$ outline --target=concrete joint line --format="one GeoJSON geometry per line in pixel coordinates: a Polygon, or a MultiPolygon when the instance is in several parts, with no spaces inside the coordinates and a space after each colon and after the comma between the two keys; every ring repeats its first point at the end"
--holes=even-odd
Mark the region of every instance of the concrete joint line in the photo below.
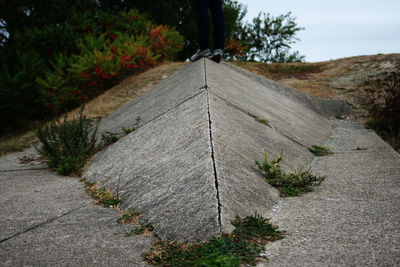
{"type": "MultiPolygon", "coordinates": [[[[248,113],[246,111],[234,104],[222,97],[215,93],[211,91],[210,92],[210,93],[219,98],[225,102],[229,105],[244,113],[248,115],[248,113]]],[[[280,134],[286,138],[300,145],[300,146],[307,147],[307,146],[296,140],[295,139],[288,136],[280,132],[277,128],[270,125],[268,125],[269,127],[273,129],[280,134]]]]}
{"type": "Polygon", "coordinates": [[[24,169],[12,169],[0,170],[0,173],[5,172],[14,172],[25,171],[29,171],[44,170],[49,168],[47,167],[40,167],[40,168],[24,169]]]}
{"type": "Polygon", "coordinates": [[[215,181],[215,185],[217,194],[216,194],[218,210],[218,222],[220,230],[221,233],[222,231],[222,227],[221,210],[221,206],[219,190],[219,186],[217,172],[215,158],[214,147],[212,129],[212,123],[210,109],[210,99],[208,87],[207,82],[207,75],[206,62],[204,58],[204,65],[205,81],[205,85],[207,96],[207,112],[209,125],[210,143],[211,155],[213,166],[213,172],[215,181]]]}
{"type": "Polygon", "coordinates": [[[179,103],[175,106],[170,109],[169,109],[162,113],[145,123],[139,127],[136,129],[138,129],[152,122],[166,114],[174,110],[188,101],[193,99],[205,91],[206,87],[202,87],[198,89],[202,91],[200,91],[186,99],[179,103]],[[201,90],[204,89],[205,89],[205,90],[201,90]]]}
{"type": "Polygon", "coordinates": [[[0,244],[16,237],[20,235],[36,229],[42,226],[50,223],[71,213],[75,212],[77,210],[82,208],[86,206],[87,205],[84,205],[69,211],[63,214],[47,220],[34,226],[30,227],[29,228],[5,238],[1,240],[0,239],[0,244]]]}

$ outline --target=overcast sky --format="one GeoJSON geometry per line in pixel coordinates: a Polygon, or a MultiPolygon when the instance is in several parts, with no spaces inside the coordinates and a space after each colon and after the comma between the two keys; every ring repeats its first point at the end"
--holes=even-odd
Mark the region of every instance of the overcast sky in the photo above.
{"type": "Polygon", "coordinates": [[[321,0],[238,0],[247,6],[248,12],[245,20],[249,21],[261,11],[276,16],[290,12],[295,16],[298,26],[305,27],[305,30],[298,32],[299,42],[293,45],[293,50],[298,50],[301,54],[306,56],[306,61],[311,62],[327,60],[360,55],[368,55],[380,53],[400,53],[400,0],[337,0],[333,1],[321,0]]]}

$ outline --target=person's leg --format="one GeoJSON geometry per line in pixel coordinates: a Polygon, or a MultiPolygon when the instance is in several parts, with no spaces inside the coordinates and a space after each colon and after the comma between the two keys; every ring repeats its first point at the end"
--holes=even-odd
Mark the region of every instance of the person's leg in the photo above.
{"type": "Polygon", "coordinates": [[[198,30],[198,35],[199,49],[201,50],[208,49],[209,47],[209,26],[208,5],[208,0],[196,0],[196,15],[198,30]]]}
{"type": "Polygon", "coordinates": [[[222,0],[208,0],[213,20],[214,37],[215,47],[216,49],[220,49],[223,50],[224,48],[224,44],[225,24],[224,17],[222,7],[222,0]]]}

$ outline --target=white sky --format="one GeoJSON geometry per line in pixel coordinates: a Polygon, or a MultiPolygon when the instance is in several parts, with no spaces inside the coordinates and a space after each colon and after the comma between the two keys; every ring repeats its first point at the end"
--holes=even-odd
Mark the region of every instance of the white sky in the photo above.
{"type": "Polygon", "coordinates": [[[400,0],[337,0],[333,1],[321,0],[239,0],[239,2],[247,6],[248,12],[245,20],[249,21],[261,11],[276,16],[283,14],[291,11],[296,20],[298,26],[305,27],[305,30],[298,32],[297,36],[301,40],[292,46],[292,50],[298,50],[301,54],[306,56],[306,61],[311,62],[335,59],[344,57],[382,53],[400,53],[400,0]]]}

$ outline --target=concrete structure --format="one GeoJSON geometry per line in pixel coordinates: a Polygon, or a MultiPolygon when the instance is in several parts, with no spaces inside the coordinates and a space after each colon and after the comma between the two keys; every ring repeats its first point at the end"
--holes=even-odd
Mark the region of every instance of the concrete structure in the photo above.
{"type": "Polygon", "coordinates": [[[231,220],[237,216],[247,216],[258,212],[265,215],[279,199],[278,192],[264,181],[255,167],[254,158],[263,159],[265,153],[276,155],[283,151],[285,160],[283,164],[286,168],[308,165],[314,157],[306,148],[312,145],[321,144],[329,137],[331,129],[328,116],[344,116],[352,111],[341,101],[316,99],[292,88],[286,87],[225,64],[218,65],[208,60],[199,60],[158,85],[103,121],[100,126],[100,131],[119,131],[122,126],[129,127],[137,117],[141,118],[138,129],[96,155],[83,177],[91,181],[96,181],[122,195],[122,209],[138,209],[143,213],[142,222],[152,224],[156,235],[164,239],[183,240],[206,240],[213,235],[232,230],[231,220]],[[260,123],[261,118],[269,123],[260,123]]]}
{"type": "Polygon", "coordinates": [[[110,188],[122,196],[121,208],[140,210],[143,214],[142,223],[153,223],[155,236],[139,236],[125,237],[125,233],[138,226],[118,224],[119,212],[93,205],[78,178],[57,176],[40,163],[21,164],[18,158],[36,155],[33,150],[15,153],[0,159],[0,266],[36,265],[105,266],[146,266],[141,255],[150,249],[156,239],[204,240],[223,231],[232,231],[231,221],[236,215],[243,216],[252,215],[255,211],[272,219],[287,235],[284,239],[270,244],[266,249],[269,260],[259,266],[400,266],[400,156],[373,132],[350,120],[336,120],[352,113],[342,101],[316,99],[291,88],[286,87],[227,64],[218,65],[208,60],[201,60],[187,66],[101,122],[99,131],[121,132],[121,127],[132,127],[140,116],[137,129],[97,154],[85,172],[84,177],[110,188]],[[284,154],[283,167],[312,166],[314,173],[328,177],[315,191],[296,198],[280,198],[277,191],[266,183],[255,167],[254,158],[263,159],[265,151],[271,156],[279,154],[282,150],[284,154]],[[333,147],[335,155],[317,158],[307,151],[308,146],[323,144],[333,147]]]}

